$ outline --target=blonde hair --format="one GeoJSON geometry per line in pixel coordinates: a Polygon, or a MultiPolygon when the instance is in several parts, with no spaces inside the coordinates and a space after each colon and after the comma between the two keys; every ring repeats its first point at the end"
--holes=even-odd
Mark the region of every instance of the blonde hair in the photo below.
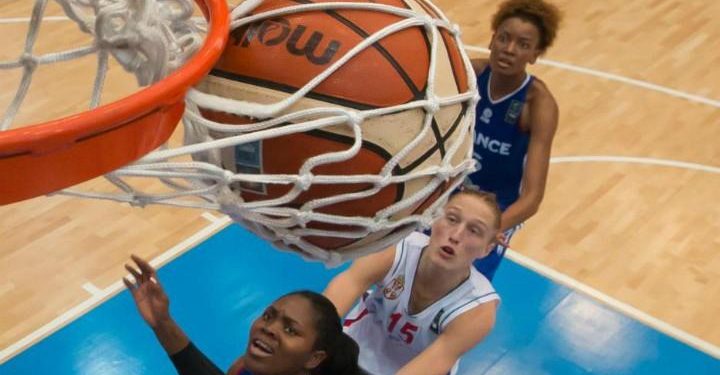
{"type": "Polygon", "coordinates": [[[464,186],[461,190],[453,194],[450,198],[450,200],[458,196],[463,195],[468,195],[479,199],[486,204],[491,210],[493,214],[494,218],[493,222],[494,226],[494,229],[500,229],[501,221],[501,216],[502,212],[497,201],[496,195],[493,193],[484,191],[468,186],[464,186]]]}

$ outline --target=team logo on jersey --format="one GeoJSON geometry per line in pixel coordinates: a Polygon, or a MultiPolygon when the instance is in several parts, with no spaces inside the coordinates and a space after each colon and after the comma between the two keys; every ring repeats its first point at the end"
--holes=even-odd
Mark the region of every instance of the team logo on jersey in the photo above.
{"type": "Polygon", "coordinates": [[[492,116],[493,115],[493,111],[489,108],[485,108],[482,112],[480,119],[480,120],[486,124],[489,124],[492,116]]]}
{"type": "Polygon", "coordinates": [[[516,100],[512,100],[508,108],[504,121],[511,124],[515,124],[519,118],[522,111],[523,105],[521,101],[516,100]]]}
{"type": "Polygon", "coordinates": [[[432,324],[431,322],[430,330],[434,333],[439,335],[440,333],[440,322],[442,317],[444,313],[444,309],[443,307],[436,315],[433,319],[432,324]]]}
{"type": "Polygon", "coordinates": [[[399,275],[391,281],[389,285],[383,289],[383,293],[386,298],[392,300],[397,299],[404,290],[404,275],[399,275]]]}

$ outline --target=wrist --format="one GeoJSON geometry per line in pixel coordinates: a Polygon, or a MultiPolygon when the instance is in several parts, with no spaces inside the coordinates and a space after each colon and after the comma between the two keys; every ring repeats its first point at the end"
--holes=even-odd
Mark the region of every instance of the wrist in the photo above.
{"type": "Polygon", "coordinates": [[[152,328],[155,335],[167,353],[170,355],[177,353],[187,346],[190,341],[178,324],[173,319],[169,318],[159,320],[156,326],[152,328]]]}
{"type": "Polygon", "coordinates": [[[168,316],[156,319],[155,324],[151,325],[151,328],[155,331],[165,331],[174,329],[177,325],[177,324],[172,317],[168,316]]]}

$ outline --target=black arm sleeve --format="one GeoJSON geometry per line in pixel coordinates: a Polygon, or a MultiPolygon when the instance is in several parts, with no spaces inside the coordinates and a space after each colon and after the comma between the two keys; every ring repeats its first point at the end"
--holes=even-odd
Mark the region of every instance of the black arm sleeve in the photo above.
{"type": "Polygon", "coordinates": [[[179,375],[226,375],[213,363],[191,342],[179,352],[169,356],[179,375]]]}

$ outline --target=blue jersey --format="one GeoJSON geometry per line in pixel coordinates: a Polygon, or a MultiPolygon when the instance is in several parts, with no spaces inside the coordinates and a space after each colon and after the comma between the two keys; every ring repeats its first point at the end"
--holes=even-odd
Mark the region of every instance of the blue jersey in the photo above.
{"type": "Polygon", "coordinates": [[[529,73],[522,84],[516,90],[502,98],[495,100],[490,99],[490,87],[491,71],[488,65],[477,78],[478,89],[481,95],[481,99],[477,105],[474,147],[474,157],[480,164],[480,169],[469,176],[470,182],[482,190],[496,194],[500,207],[503,211],[518,199],[520,193],[529,139],[529,133],[524,132],[519,125],[528,90],[531,85],[533,78],[529,73]]]}

